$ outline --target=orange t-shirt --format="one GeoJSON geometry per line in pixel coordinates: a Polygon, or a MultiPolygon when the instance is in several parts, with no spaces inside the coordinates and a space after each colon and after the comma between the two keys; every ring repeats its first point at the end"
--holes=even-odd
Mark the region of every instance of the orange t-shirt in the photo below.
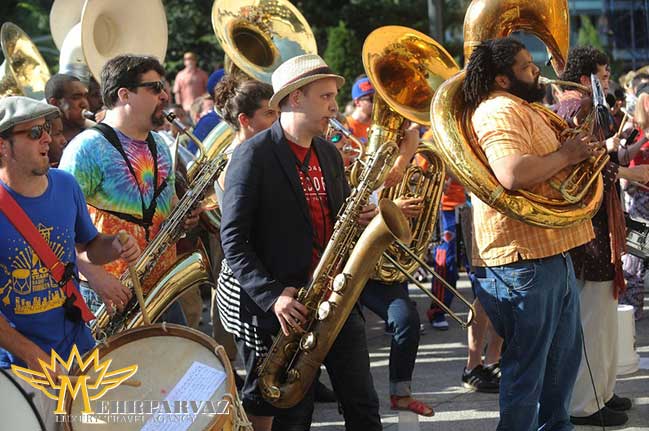
{"type": "Polygon", "coordinates": [[[371,121],[364,123],[356,120],[351,116],[346,117],[347,125],[349,129],[355,137],[359,139],[362,143],[366,145],[368,141],[368,131],[371,126],[371,121]]]}
{"type": "Polygon", "coordinates": [[[447,211],[454,210],[458,206],[464,204],[466,201],[466,197],[464,187],[458,182],[452,178],[448,178],[449,183],[441,199],[442,209],[443,211],[447,211]]]}

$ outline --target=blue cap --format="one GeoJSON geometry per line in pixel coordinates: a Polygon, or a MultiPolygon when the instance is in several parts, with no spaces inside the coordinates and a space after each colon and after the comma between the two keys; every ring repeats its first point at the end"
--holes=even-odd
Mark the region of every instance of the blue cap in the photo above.
{"type": "Polygon", "coordinates": [[[225,72],[223,68],[221,68],[211,74],[208,79],[207,86],[207,93],[211,95],[213,95],[215,86],[218,84],[223,77],[225,73],[225,72]]]}
{"type": "Polygon", "coordinates": [[[357,80],[353,85],[352,90],[352,99],[355,100],[361,97],[375,93],[374,87],[372,85],[369,78],[365,77],[357,80]]]}

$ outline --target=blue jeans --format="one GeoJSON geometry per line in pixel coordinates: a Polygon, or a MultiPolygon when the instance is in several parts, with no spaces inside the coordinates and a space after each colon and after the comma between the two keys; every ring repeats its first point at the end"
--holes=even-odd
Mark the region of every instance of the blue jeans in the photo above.
{"type": "Polygon", "coordinates": [[[572,263],[569,254],[565,253],[541,259],[527,260],[501,266],[476,269],[478,277],[477,295],[498,334],[504,338],[505,346],[501,361],[500,402],[500,420],[497,431],[572,430],[568,412],[573,388],[581,360],[582,342],[580,328],[579,295],[572,263]]]}
{"type": "Polygon", "coordinates": [[[388,323],[389,327],[393,330],[389,362],[390,395],[409,396],[411,392],[411,383],[420,337],[420,319],[415,306],[409,297],[406,283],[386,284],[376,280],[369,280],[360,296],[360,303],[368,308],[388,323]]]}

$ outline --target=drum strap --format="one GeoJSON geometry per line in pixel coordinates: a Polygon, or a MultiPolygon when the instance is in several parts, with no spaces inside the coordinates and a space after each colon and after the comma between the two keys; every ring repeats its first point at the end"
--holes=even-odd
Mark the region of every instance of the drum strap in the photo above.
{"type": "Polygon", "coordinates": [[[73,281],[74,274],[74,264],[71,262],[65,265],[61,262],[34,225],[29,217],[6,189],[0,185],[0,210],[24,238],[36,253],[42,262],[46,265],[54,279],[63,290],[67,298],[66,303],[71,304],[79,310],[82,318],[86,323],[95,319],[73,281]]]}

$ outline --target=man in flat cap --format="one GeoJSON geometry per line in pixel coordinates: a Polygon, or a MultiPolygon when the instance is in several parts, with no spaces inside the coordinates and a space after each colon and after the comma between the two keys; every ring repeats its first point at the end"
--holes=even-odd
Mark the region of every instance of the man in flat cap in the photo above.
{"type": "MultiPolygon", "coordinates": [[[[38,359],[49,363],[52,350],[67,360],[74,345],[82,355],[96,344],[86,323],[92,316],[78,291],[75,249],[97,265],[121,258],[132,263],[141,254],[134,239],[130,237],[121,245],[116,236],[99,234],[93,225],[88,214],[84,197],[73,176],[57,169],[50,169],[48,154],[51,128],[50,120],[59,114],[58,108],[24,97],[0,98],[0,233],[0,352],[0,368],[9,368],[13,363],[37,371],[42,371],[38,359]],[[44,239],[40,244],[51,250],[59,264],[67,268],[64,274],[57,273],[35,239],[26,234],[30,228],[44,239]]],[[[53,409],[40,412],[45,417],[53,417],[53,409]]]]}
{"type": "MultiPolygon", "coordinates": [[[[336,94],[345,79],[333,73],[319,56],[309,54],[295,57],[282,64],[272,75],[274,94],[268,103],[270,107],[281,111],[280,119],[269,128],[235,148],[226,176],[221,233],[225,257],[221,277],[235,277],[241,286],[228,301],[240,315],[241,327],[236,335],[247,369],[243,390],[243,404],[256,431],[281,430],[309,430],[312,418],[314,393],[312,385],[302,401],[290,409],[277,408],[265,401],[261,393],[257,368],[270,347],[274,336],[281,330],[286,334],[304,329],[307,309],[295,298],[298,288],[306,286],[331,236],[336,216],[350,192],[344,173],[343,161],[335,146],[321,137],[328,127],[328,119],[337,114],[336,94]]],[[[342,407],[347,430],[380,431],[379,403],[370,372],[363,318],[356,306],[341,330],[324,362],[342,407]]],[[[377,211],[373,205],[363,210],[359,222],[366,225],[377,211]]]]}

